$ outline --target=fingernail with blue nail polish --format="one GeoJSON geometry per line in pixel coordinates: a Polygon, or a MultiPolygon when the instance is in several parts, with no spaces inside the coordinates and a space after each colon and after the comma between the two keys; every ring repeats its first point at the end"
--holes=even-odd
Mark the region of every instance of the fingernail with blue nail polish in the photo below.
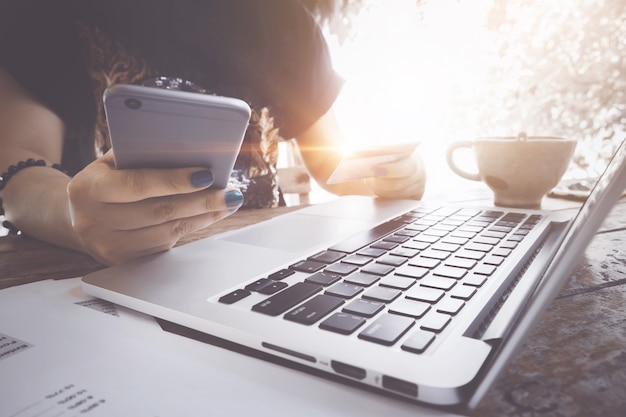
{"type": "Polygon", "coordinates": [[[239,208],[238,207],[242,204],[244,199],[243,195],[240,191],[236,190],[232,190],[225,193],[225,202],[227,207],[231,209],[239,208]]]}
{"type": "Polygon", "coordinates": [[[213,175],[210,170],[205,170],[201,171],[194,172],[191,176],[191,183],[196,187],[208,187],[212,185],[214,181],[213,175]]]}

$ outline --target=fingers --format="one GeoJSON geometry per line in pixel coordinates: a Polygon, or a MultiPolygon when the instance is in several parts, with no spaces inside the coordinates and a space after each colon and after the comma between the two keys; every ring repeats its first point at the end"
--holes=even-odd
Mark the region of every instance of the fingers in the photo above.
{"type": "Polygon", "coordinates": [[[176,220],[183,220],[187,218],[198,216],[213,212],[226,212],[238,209],[243,201],[243,197],[239,191],[234,189],[225,190],[204,190],[186,194],[152,198],[130,203],[108,203],[101,220],[110,224],[114,230],[130,230],[157,225],[176,220]]]}
{"type": "Polygon", "coordinates": [[[371,189],[377,196],[387,198],[396,198],[419,199],[423,196],[425,188],[426,175],[423,162],[417,154],[413,154],[412,156],[401,160],[386,164],[379,165],[375,170],[377,176],[368,179],[367,182],[371,189]]]}
{"type": "Polygon", "coordinates": [[[231,214],[231,211],[226,210],[217,212],[213,212],[198,216],[174,220],[157,225],[129,231],[118,231],[108,234],[108,239],[90,240],[88,246],[91,255],[102,264],[109,265],[116,265],[139,257],[164,251],[172,248],[185,235],[205,228],[231,214]]]}
{"type": "Polygon", "coordinates": [[[213,179],[210,171],[199,169],[166,169],[115,170],[113,156],[110,152],[103,157],[93,162],[71,179],[68,186],[69,215],[75,235],[88,253],[101,263],[109,265],[115,264],[147,254],[169,249],[184,235],[209,226],[237,210],[243,203],[243,195],[237,189],[209,189],[213,179]]]}
{"type": "Polygon", "coordinates": [[[118,203],[139,201],[151,198],[179,194],[192,193],[213,185],[213,177],[211,171],[204,168],[149,169],[127,169],[119,170],[115,168],[113,151],[109,151],[102,157],[90,165],[78,175],[90,175],[89,188],[82,192],[87,192],[102,202],[118,203]]]}

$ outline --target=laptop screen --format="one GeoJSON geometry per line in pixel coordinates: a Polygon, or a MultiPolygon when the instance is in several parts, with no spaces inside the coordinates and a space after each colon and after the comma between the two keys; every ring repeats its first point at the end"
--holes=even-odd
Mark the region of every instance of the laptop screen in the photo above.
{"type": "Polygon", "coordinates": [[[492,365],[486,373],[468,404],[469,409],[476,407],[489,388],[517,350],[523,343],[534,326],[572,274],[588,246],[610,211],[626,189],[626,137],[614,154],[601,177],[597,181],[590,194],[577,214],[571,221],[559,249],[550,263],[541,281],[527,305],[515,324],[508,336],[508,340],[500,346],[492,361],[492,365]]]}

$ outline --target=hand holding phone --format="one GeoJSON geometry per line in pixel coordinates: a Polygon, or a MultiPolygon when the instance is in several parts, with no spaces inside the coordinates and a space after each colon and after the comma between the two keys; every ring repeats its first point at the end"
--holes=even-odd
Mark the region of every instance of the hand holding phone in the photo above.
{"type": "Polygon", "coordinates": [[[104,103],[116,168],[161,168],[204,167],[210,169],[214,178],[214,187],[225,188],[241,146],[251,113],[250,107],[243,101],[235,98],[215,96],[204,94],[142,86],[118,84],[110,87],[104,92],[104,103]]]}

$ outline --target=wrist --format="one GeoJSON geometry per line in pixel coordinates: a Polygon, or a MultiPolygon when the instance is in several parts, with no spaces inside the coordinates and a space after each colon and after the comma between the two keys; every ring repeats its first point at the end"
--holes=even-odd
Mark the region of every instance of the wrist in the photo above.
{"type": "MultiPolygon", "coordinates": [[[[10,165],[5,172],[0,173],[0,192],[2,192],[13,177],[21,171],[28,168],[41,167],[50,167],[62,172],[67,175],[66,171],[58,164],[48,164],[45,160],[41,159],[36,160],[32,158],[20,161],[13,165],[10,165]]],[[[6,228],[10,234],[21,234],[20,230],[16,227],[8,220],[3,220],[2,226],[6,228]]],[[[4,202],[0,196],[0,216],[5,217],[6,213],[4,207],[4,202]]]]}

